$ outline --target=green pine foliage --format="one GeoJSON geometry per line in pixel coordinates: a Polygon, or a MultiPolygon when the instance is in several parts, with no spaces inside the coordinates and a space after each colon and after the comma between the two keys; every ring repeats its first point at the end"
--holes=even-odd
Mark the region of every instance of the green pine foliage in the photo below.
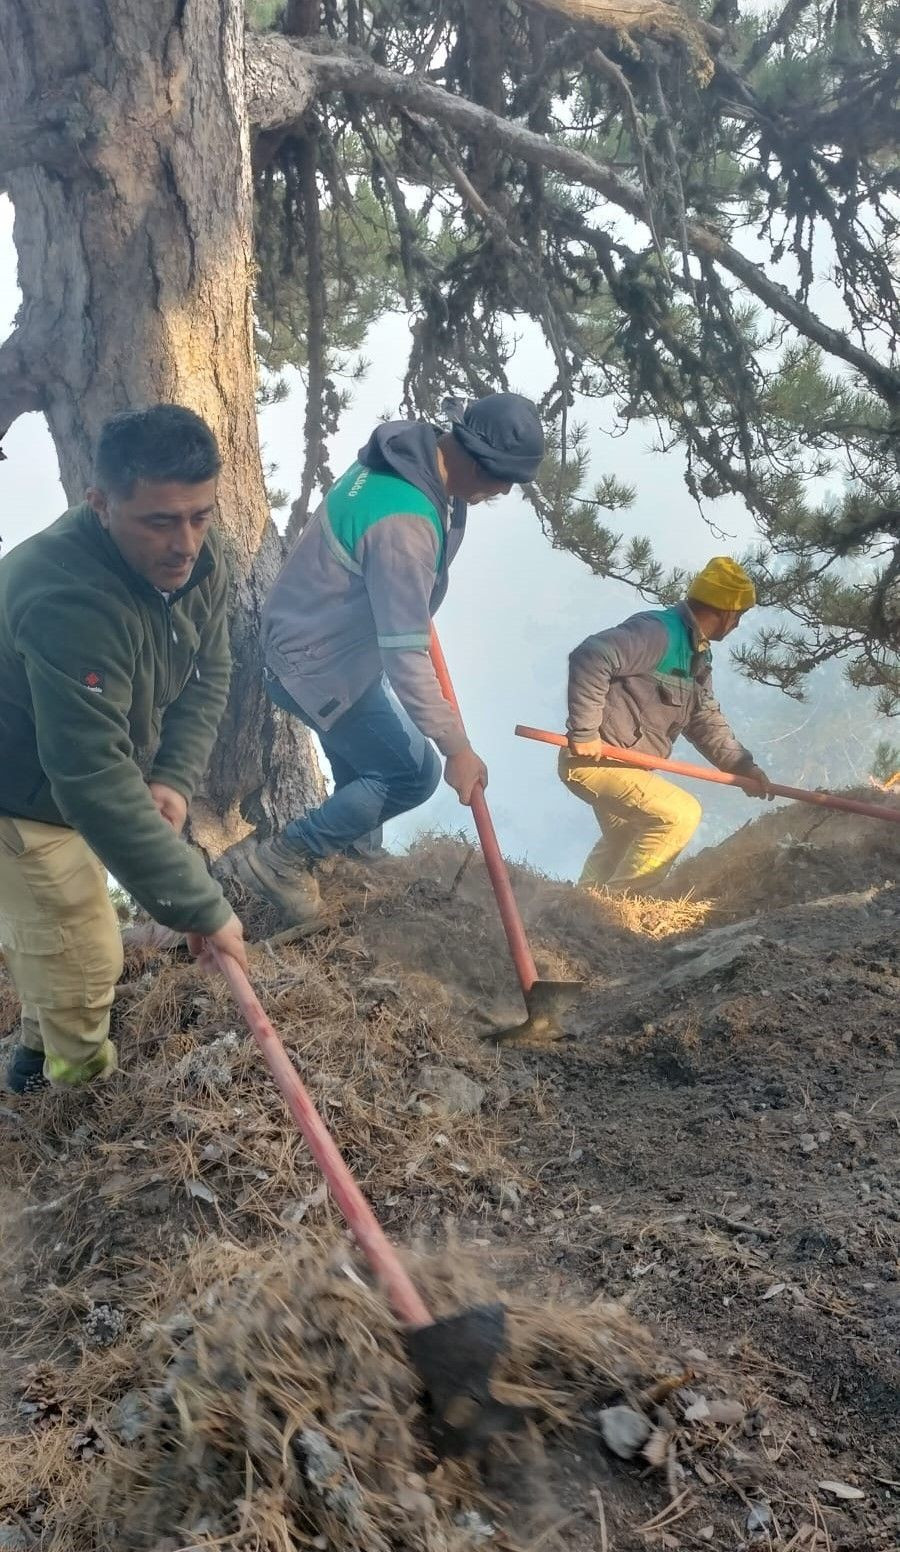
{"type": "MultiPolygon", "coordinates": [[[[604,424],[647,424],[680,467],[700,510],[714,517],[717,498],[736,493],[754,515],[759,538],[747,560],[773,617],[739,659],[747,674],[799,697],[811,669],[834,660],[888,712],[900,710],[900,373],[897,369],[900,311],[892,254],[897,235],[900,9],[899,0],[783,0],[765,12],[741,0],[683,5],[706,28],[651,35],[577,23],[545,3],[383,0],[369,8],[323,0],[316,47],[348,51],[404,76],[411,73],[546,143],[592,157],[626,194],[608,196],[579,176],[517,156],[515,149],[378,94],[323,98],[301,125],[257,145],[258,350],[270,384],[291,364],[308,379],[307,468],[294,520],[301,522],[314,486],[328,481],[327,450],[373,322],[393,310],[412,318],[403,392],[409,412],[434,413],[445,394],[474,394],[516,382],[515,352],[525,319],[542,331],[551,364],[541,406],[551,430],[549,457],[530,498],[549,538],[600,574],[632,582],[647,598],[673,598],[684,578],[664,570],[624,515],[638,493],[589,463],[584,422],[602,405],[604,424]]],[[[271,0],[254,0],[249,16],[256,27],[279,26],[281,11],[271,0]]]]}

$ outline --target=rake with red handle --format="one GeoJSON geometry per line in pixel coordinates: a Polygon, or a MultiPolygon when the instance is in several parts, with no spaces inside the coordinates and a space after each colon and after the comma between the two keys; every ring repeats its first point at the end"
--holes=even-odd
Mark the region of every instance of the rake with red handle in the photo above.
{"type": "MultiPolygon", "coordinates": [[[[658,770],[719,784],[738,787],[752,795],[762,791],[758,782],[714,769],[603,744],[601,754],[593,757],[652,771],[658,770]]],[[[870,803],[856,799],[774,783],[769,783],[770,789],[776,795],[817,806],[850,812],[895,823],[900,822],[900,807],[870,803]]],[[[516,725],[516,736],[560,747],[568,747],[568,738],[564,735],[523,725],[516,725]]]]}
{"type": "MultiPolygon", "coordinates": [[[[572,1005],[582,990],[582,983],[543,980],[539,978],[533,956],[487,804],[483,789],[479,784],[471,796],[471,807],[489,877],[528,1015],[524,1022],[509,1029],[495,1031],[491,1037],[496,1043],[533,1045],[558,1039],[561,1033],[559,1019],[572,1005]]],[[[430,655],[443,696],[458,713],[460,709],[440,643],[432,626],[430,655]]]]}
{"type": "Polygon", "coordinates": [[[434,1320],[319,1115],[284,1046],[238,962],[212,947],[212,953],[292,1116],[367,1262],[385,1289],[391,1307],[405,1330],[407,1349],[427,1394],[432,1435],[439,1454],[456,1457],[483,1446],[492,1433],[514,1429],[525,1415],[520,1409],[497,1402],[490,1392],[491,1370],[505,1346],[505,1313],[502,1305],[475,1306],[448,1318],[434,1320]]]}

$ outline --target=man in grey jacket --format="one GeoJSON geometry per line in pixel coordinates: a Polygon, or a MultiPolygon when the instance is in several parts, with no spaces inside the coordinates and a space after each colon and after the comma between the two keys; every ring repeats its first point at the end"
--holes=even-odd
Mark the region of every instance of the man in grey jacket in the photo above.
{"type": "Polygon", "coordinates": [[[758,781],[760,797],[772,797],[768,779],[735,736],[715,700],[712,688],[710,643],[726,638],[755,601],[755,587],[743,569],[728,557],[717,557],[692,581],[687,600],[673,608],[637,614],[619,626],[588,637],[569,657],[569,747],[560,754],[560,775],[570,791],[592,806],[603,835],[588,857],[580,879],[581,885],[647,893],[660,883],[697,828],[702,812],[698,799],[659,774],[602,760],[602,743],[668,758],[676,738],[682,733],[716,768],[758,781]]]}
{"type": "Polygon", "coordinates": [[[246,841],[228,855],[241,884],[278,906],[294,923],[314,925],[319,907],[314,864],[336,853],[378,853],[383,823],[424,803],[437,787],[441,769],[432,742],[445,758],[444,777],[464,805],[487,780],[486,768],[469,743],[459,716],[443,698],[428,653],[432,617],[446,594],[449,569],[464,536],[467,506],[487,501],[535,478],[545,448],[542,429],[534,405],[516,394],[494,394],[470,404],[444,435],[422,421],[379,425],[351,468],[336,482],[302,534],[267,599],[261,623],[267,687],[271,700],[316,731],[332,768],[335,789],[320,807],[293,820],[282,832],[261,843],[246,841]]]}

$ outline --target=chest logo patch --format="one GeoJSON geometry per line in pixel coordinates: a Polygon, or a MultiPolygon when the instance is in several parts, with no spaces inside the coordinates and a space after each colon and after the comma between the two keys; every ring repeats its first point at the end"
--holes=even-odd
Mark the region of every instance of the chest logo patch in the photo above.
{"type": "Polygon", "coordinates": [[[85,687],[94,693],[102,694],[104,689],[104,677],[103,673],[97,670],[89,670],[82,675],[82,682],[85,687]]]}

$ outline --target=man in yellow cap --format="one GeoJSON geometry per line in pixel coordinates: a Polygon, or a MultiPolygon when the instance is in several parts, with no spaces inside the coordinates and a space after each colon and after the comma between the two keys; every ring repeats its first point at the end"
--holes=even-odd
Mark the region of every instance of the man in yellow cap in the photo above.
{"type": "Polygon", "coordinates": [[[588,857],[580,878],[581,885],[647,893],[660,883],[695,831],[703,813],[696,797],[657,774],[601,760],[603,743],[667,758],[681,733],[718,769],[753,779],[760,784],[759,797],[772,797],[768,778],[733,734],[712,692],[710,643],[727,638],[756,600],[754,585],[744,570],[729,557],[716,557],[693,580],[686,601],[671,608],[639,613],[615,628],[588,637],[569,657],[569,746],[560,755],[560,775],[570,791],[592,806],[603,835],[588,857]]]}

